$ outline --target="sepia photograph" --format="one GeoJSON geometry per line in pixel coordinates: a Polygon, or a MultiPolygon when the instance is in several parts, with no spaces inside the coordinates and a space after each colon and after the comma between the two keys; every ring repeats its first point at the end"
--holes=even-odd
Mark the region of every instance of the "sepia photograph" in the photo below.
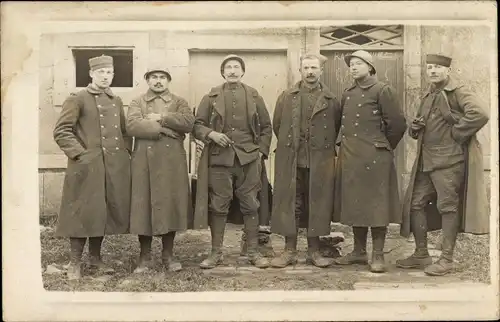
{"type": "MultiPolygon", "coordinates": [[[[10,191],[1,197],[10,218],[3,227],[4,251],[18,262],[3,263],[4,273],[19,276],[9,281],[38,301],[39,315],[17,312],[24,303],[9,301],[13,320],[259,320],[389,320],[498,318],[498,96],[496,15],[493,2],[463,2],[471,8],[468,15],[459,2],[422,1],[422,7],[412,13],[412,4],[380,2],[259,3],[241,2],[94,3],[2,4],[2,28],[2,96],[2,123],[10,122],[2,133],[3,181],[10,191]],[[15,22],[37,12],[37,27],[20,37],[15,22]],[[433,7],[453,9],[465,15],[464,21],[434,17],[433,7]],[[219,10],[217,21],[209,22],[207,9],[219,10]],[[222,312],[233,301],[244,309],[222,312]],[[339,305],[338,315],[328,317],[328,307],[339,305]],[[308,20],[303,4],[318,12],[308,20]],[[392,6],[406,13],[402,16],[386,13],[392,6]],[[266,5],[277,14],[262,13],[266,5]],[[379,16],[370,16],[370,4],[379,16]],[[193,317],[180,317],[181,310],[193,317]],[[279,10],[290,19],[279,18],[279,10]],[[344,16],[337,10],[349,8],[344,16]]],[[[16,300],[23,297],[16,289],[16,300]]]]}

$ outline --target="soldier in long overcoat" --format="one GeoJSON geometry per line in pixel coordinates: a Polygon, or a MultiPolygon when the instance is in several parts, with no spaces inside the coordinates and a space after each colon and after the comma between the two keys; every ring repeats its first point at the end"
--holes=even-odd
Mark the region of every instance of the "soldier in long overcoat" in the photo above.
{"type": "Polygon", "coordinates": [[[285,249],[281,255],[273,259],[271,263],[273,267],[284,267],[294,264],[297,260],[296,255],[298,228],[307,228],[308,252],[308,261],[319,267],[325,267],[331,264],[330,260],[322,256],[319,249],[319,236],[330,235],[330,224],[332,219],[333,209],[335,154],[336,156],[335,144],[341,120],[340,104],[334,95],[320,79],[324,57],[317,55],[306,55],[301,58],[300,70],[302,79],[291,88],[285,91],[278,97],[273,117],[273,129],[277,139],[277,145],[275,163],[275,175],[271,224],[271,232],[285,236],[285,249]]]}
{"type": "Polygon", "coordinates": [[[128,233],[130,210],[130,152],[132,140],[126,133],[125,118],[122,100],[111,91],[110,86],[113,79],[113,58],[109,56],[101,56],[89,59],[91,83],[84,89],[68,97],[63,104],[61,113],[53,132],[54,139],[69,159],[64,180],[61,206],[57,224],[56,236],[70,237],[71,259],[68,271],[68,279],[79,279],[81,275],[81,257],[87,238],[89,238],[90,265],[106,273],[114,272],[112,268],[105,265],[101,258],[101,245],[105,235],[128,233]]]}
{"type": "Polygon", "coordinates": [[[226,79],[225,83],[212,89],[201,101],[197,110],[193,132],[196,139],[204,142],[204,147],[199,165],[194,219],[192,225],[196,228],[203,228],[207,220],[210,225],[212,240],[212,252],[200,265],[201,268],[213,268],[223,262],[222,247],[227,218],[232,201],[237,198],[239,202],[239,209],[243,216],[245,233],[248,247],[248,257],[251,264],[261,268],[269,267],[269,261],[258,252],[259,211],[260,207],[259,194],[262,190],[263,158],[267,158],[272,136],[271,120],[263,99],[255,89],[240,81],[245,72],[245,61],[237,55],[229,55],[224,58],[220,66],[221,75],[226,79]]]}
{"type": "Polygon", "coordinates": [[[346,56],[345,60],[355,81],[343,94],[341,102],[342,110],[342,122],[338,162],[339,170],[336,180],[336,211],[334,220],[353,227],[354,241],[354,251],[336,260],[337,264],[369,263],[366,251],[367,233],[370,226],[373,243],[373,249],[370,267],[371,272],[385,272],[384,247],[388,223],[401,223],[399,191],[393,152],[404,135],[407,125],[394,89],[390,86],[377,80],[373,58],[367,51],[358,51],[346,56]]]}
{"type": "Polygon", "coordinates": [[[186,134],[191,132],[194,124],[194,116],[186,100],[170,92],[169,85],[172,79],[168,69],[156,66],[151,68],[143,75],[149,86],[149,90],[132,101],[128,110],[127,121],[127,132],[135,138],[134,150],[132,154],[132,187],[130,233],[138,235],[141,251],[138,265],[135,272],[139,273],[149,269],[151,258],[151,245],[153,236],[162,236],[162,259],[165,269],[176,272],[182,268],[181,264],[173,259],[173,247],[176,232],[186,230],[192,207],[191,203],[186,151],[183,144],[186,134]]]}
{"type": "Polygon", "coordinates": [[[417,155],[412,171],[409,186],[404,199],[401,235],[407,237],[413,232],[417,249],[410,257],[396,261],[396,265],[403,268],[424,268],[426,274],[436,276],[445,275],[453,269],[453,254],[457,235],[460,231],[479,234],[489,232],[489,215],[486,196],[481,148],[475,134],[488,123],[488,118],[476,97],[462,85],[457,84],[449,75],[452,58],[446,56],[431,54],[427,56],[426,70],[431,84],[429,90],[424,96],[416,118],[412,122],[408,130],[410,137],[417,140],[417,155]],[[442,253],[437,262],[433,264],[427,248],[427,232],[443,228],[442,253]]]}

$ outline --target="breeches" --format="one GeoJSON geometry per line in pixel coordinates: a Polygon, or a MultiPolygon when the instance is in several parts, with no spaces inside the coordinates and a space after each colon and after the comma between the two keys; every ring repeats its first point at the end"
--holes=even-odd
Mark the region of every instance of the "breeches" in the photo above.
{"type": "Polygon", "coordinates": [[[243,215],[257,215],[260,204],[258,198],[258,194],[261,189],[261,163],[258,159],[242,166],[236,157],[235,164],[231,167],[217,166],[211,166],[209,170],[209,188],[210,210],[213,215],[227,216],[232,200],[234,196],[238,198],[240,205],[240,210],[243,215]]]}
{"type": "Polygon", "coordinates": [[[465,172],[465,164],[461,162],[447,168],[436,170],[429,172],[417,172],[415,180],[411,206],[411,211],[423,211],[426,205],[434,200],[437,200],[437,208],[440,214],[453,212],[457,212],[459,208],[460,192],[463,183],[465,172]]]}

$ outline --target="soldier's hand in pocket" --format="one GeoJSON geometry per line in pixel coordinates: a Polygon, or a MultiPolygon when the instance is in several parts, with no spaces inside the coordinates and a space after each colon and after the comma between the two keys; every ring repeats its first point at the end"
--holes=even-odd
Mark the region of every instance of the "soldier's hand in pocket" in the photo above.
{"type": "Polygon", "coordinates": [[[421,129],[425,127],[425,123],[423,119],[423,117],[418,117],[414,119],[413,120],[411,124],[411,130],[415,132],[417,132],[421,130],[421,129]]]}
{"type": "Polygon", "coordinates": [[[233,143],[225,134],[214,131],[212,131],[208,136],[209,140],[210,139],[218,145],[223,147],[227,147],[231,145],[233,143]]]}

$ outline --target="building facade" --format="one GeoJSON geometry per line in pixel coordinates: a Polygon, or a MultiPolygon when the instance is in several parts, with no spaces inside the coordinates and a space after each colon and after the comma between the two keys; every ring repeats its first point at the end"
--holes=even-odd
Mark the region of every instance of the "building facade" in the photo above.
{"type": "MultiPolygon", "coordinates": [[[[148,89],[143,77],[150,61],[162,62],[170,69],[172,76],[171,91],[187,99],[194,111],[202,97],[210,88],[223,82],[219,69],[219,64],[224,56],[230,53],[241,55],[246,60],[246,72],[242,81],[260,90],[271,115],[278,95],[300,79],[299,66],[299,55],[308,52],[319,52],[328,58],[324,68],[323,80],[338,97],[351,82],[343,56],[361,48],[373,53],[379,79],[393,86],[397,91],[405,114],[411,118],[420,104],[420,95],[427,87],[424,68],[425,53],[438,52],[453,56],[453,75],[467,84],[483,100],[486,111],[490,112],[490,33],[488,27],[476,26],[357,25],[345,26],[327,26],[319,28],[269,28],[258,30],[229,30],[177,31],[153,30],[146,32],[134,30],[124,22],[123,30],[111,32],[61,32],[43,35],[41,39],[39,129],[39,166],[40,214],[58,214],[67,159],[55,143],[52,136],[53,127],[59,115],[63,101],[70,93],[84,88],[90,80],[88,73],[88,58],[107,53],[115,58],[115,76],[112,86],[113,91],[122,97],[126,108],[132,99],[148,89]]],[[[401,191],[405,188],[416,150],[414,141],[406,136],[395,153],[401,191]]],[[[478,135],[483,148],[485,175],[489,183],[491,121],[478,135]]],[[[190,174],[196,173],[196,146],[189,138],[185,140],[190,174]]],[[[267,164],[272,183],[274,171],[272,153],[267,164]]],[[[275,136],[271,148],[272,152],[276,144],[275,136]]]]}

